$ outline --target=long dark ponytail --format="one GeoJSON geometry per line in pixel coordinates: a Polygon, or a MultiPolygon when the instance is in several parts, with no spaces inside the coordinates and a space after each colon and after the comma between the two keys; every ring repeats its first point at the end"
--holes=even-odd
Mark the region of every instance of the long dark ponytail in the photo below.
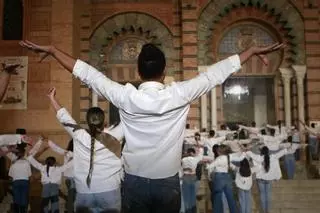
{"type": "Polygon", "coordinates": [[[262,147],[261,151],[261,155],[265,156],[264,157],[264,168],[266,172],[268,172],[270,168],[270,160],[269,151],[268,147],[264,146],[265,147],[262,147]]]}
{"type": "Polygon", "coordinates": [[[104,126],[104,122],[105,116],[103,110],[98,107],[93,107],[88,110],[86,118],[89,129],[89,133],[91,137],[90,157],[90,163],[88,175],[86,180],[88,188],[91,184],[91,180],[94,167],[94,163],[95,139],[103,130],[104,126]]]}
{"type": "Polygon", "coordinates": [[[244,158],[241,162],[240,160],[240,165],[239,172],[242,177],[250,177],[251,175],[251,170],[250,165],[248,159],[244,158]]]}
{"type": "Polygon", "coordinates": [[[56,159],[54,157],[50,156],[51,157],[47,157],[45,161],[46,165],[46,170],[48,178],[49,176],[49,171],[50,167],[54,166],[55,162],[56,164],[56,159]]]}

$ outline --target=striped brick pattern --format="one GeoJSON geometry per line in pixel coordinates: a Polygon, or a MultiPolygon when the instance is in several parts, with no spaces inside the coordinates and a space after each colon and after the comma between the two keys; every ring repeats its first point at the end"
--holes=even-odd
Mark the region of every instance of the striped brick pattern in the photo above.
{"type": "Polygon", "coordinates": [[[307,74],[306,75],[306,93],[307,115],[306,120],[320,120],[320,113],[319,109],[320,105],[320,6],[318,1],[305,1],[303,12],[303,15],[305,19],[306,55],[307,74]]]}
{"type": "MultiPolygon", "coordinates": [[[[187,3],[187,1],[182,1],[181,6],[181,12],[182,34],[182,60],[183,80],[187,80],[194,77],[198,74],[198,66],[197,51],[198,47],[197,40],[198,42],[197,35],[197,22],[198,24],[197,17],[197,6],[194,1],[188,1],[191,3],[187,3]]],[[[200,106],[199,99],[191,104],[190,110],[188,118],[188,122],[193,126],[199,127],[200,123],[200,106]]]]}

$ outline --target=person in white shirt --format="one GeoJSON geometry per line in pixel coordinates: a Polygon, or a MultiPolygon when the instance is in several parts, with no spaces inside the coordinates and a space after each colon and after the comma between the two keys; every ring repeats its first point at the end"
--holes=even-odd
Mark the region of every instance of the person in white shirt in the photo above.
{"type": "Polygon", "coordinates": [[[294,137],[290,136],[287,138],[287,143],[280,144],[285,148],[288,148],[287,154],[284,157],[284,163],[286,171],[287,177],[287,179],[294,179],[295,169],[295,165],[296,161],[295,156],[294,154],[301,148],[308,144],[301,144],[292,142],[293,138],[294,137]]]}
{"type": "Polygon", "coordinates": [[[19,148],[16,153],[17,159],[14,161],[10,167],[8,176],[9,175],[12,179],[12,184],[13,200],[14,212],[17,213],[27,213],[29,193],[29,178],[32,174],[31,171],[31,167],[28,161],[24,158],[25,154],[25,149],[19,148]]]}
{"type": "Polygon", "coordinates": [[[263,128],[256,127],[256,123],[254,121],[251,123],[251,127],[248,127],[243,125],[239,125],[240,130],[243,129],[248,131],[249,133],[249,138],[252,139],[257,139],[258,137],[257,135],[260,133],[263,128]]]}
{"type": "MultiPolygon", "coordinates": [[[[16,147],[12,146],[5,149],[2,149],[5,154],[10,161],[11,159],[11,165],[9,169],[9,175],[12,179],[13,204],[14,210],[15,213],[26,213],[28,209],[29,193],[29,178],[31,175],[31,167],[29,161],[25,159],[25,155],[26,151],[25,147],[21,146],[16,147]]],[[[36,154],[39,150],[41,146],[41,138],[36,142],[29,151],[28,154],[36,154]]]]}
{"type": "Polygon", "coordinates": [[[231,169],[231,161],[235,161],[235,162],[243,160],[245,156],[243,155],[239,156],[234,154],[228,154],[224,152],[228,148],[224,145],[220,145],[218,149],[218,155],[212,163],[207,166],[207,171],[208,169],[209,174],[214,172],[214,176],[212,182],[212,198],[213,212],[223,212],[223,206],[222,197],[224,192],[227,199],[228,204],[230,213],[236,213],[238,212],[232,189],[232,179],[228,171],[231,169]]]}
{"type": "Polygon", "coordinates": [[[287,134],[285,134],[275,135],[275,129],[270,129],[270,135],[265,135],[259,134],[257,135],[261,140],[263,144],[263,146],[267,146],[270,152],[273,153],[278,152],[281,147],[281,143],[285,140],[287,139],[287,134]]]}
{"type": "Polygon", "coordinates": [[[199,149],[197,155],[194,148],[189,148],[187,151],[188,156],[183,158],[182,159],[183,178],[182,191],[184,202],[184,207],[185,213],[196,213],[197,210],[196,205],[196,181],[197,183],[196,169],[198,164],[203,158],[203,149],[201,148],[199,149]]]}
{"type": "Polygon", "coordinates": [[[209,67],[207,72],[203,72],[196,77],[187,81],[175,82],[168,86],[164,85],[166,61],[164,53],[156,46],[152,44],[144,44],[138,57],[138,72],[142,82],[138,89],[129,83],[123,85],[113,81],[91,66],[80,60],[77,60],[53,46],[40,46],[28,41],[21,41],[20,46],[39,53],[44,53],[42,60],[50,54],[69,71],[83,82],[91,87],[96,93],[105,98],[118,108],[126,140],[126,144],[122,152],[125,174],[123,185],[124,213],[139,212],[160,212],[175,213],[179,211],[180,205],[180,193],[178,172],[180,167],[183,138],[190,104],[201,96],[211,91],[215,86],[223,83],[231,74],[240,70],[241,65],[254,55],[261,59],[264,64],[268,65],[268,58],[266,54],[283,48],[283,44],[278,43],[265,47],[251,47],[239,54],[230,57],[209,67]]]}
{"type": "Polygon", "coordinates": [[[252,175],[258,171],[259,171],[260,167],[260,165],[250,168],[250,164],[248,160],[249,159],[244,158],[240,163],[239,167],[235,167],[236,173],[236,175],[235,182],[238,189],[238,196],[240,207],[240,213],[251,213],[252,211],[251,195],[252,181],[252,175]]]}
{"type": "Polygon", "coordinates": [[[219,137],[227,137],[227,135],[232,134],[238,132],[236,131],[232,131],[224,124],[223,123],[220,127],[220,128],[221,129],[216,131],[216,136],[219,137]]]}
{"type": "Polygon", "coordinates": [[[204,146],[206,146],[208,151],[207,155],[212,158],[213,161],[214,158],[214,154],[212,150],[214,145],[220,145],[225,139],[226,141],[226,136],[216,137],[214,136],[216,135],[214,130],[210,130],[209,132],[209,136],[208,137],[204,142],[204,146]]]}
{"type": "Polygon", "coordinates": [[[246,152],[247,156],[253,159],[255,165],[260,165],[260,170],[256,172],[256,177],[260,194],[261,207],[264,213],[270,213],[271,207],[271,197],[272,181],[277,180],[279,180],[282,176],[282,175],[279,163],[279,158],[280,158],[286,154],[287,154],[288,150],[289,149],[283,149],[273,154],[269,154],[269,150],[267,146],[263,146],[261,150],[261,154],[259,155],[255,154],[250,151],[246,152]]]}
{"type": "Polygon", "coordinates": [[[114,210],[119,211],[121,210],[121,197],[120,188],[122,169],[120,156],[121,154],[121,147],[120,142],[123,138],[123,134],[119,135],[117,128],[121,128],[120,125],[107,131],[110,133],[103,132],[104,128],[104,118],[105,118],[103,110],[97,107],[90,108],[87,112],[86,119],[89,129],[88,131],[80,127],[70,115],[57,101],[55,97],[56,89],[53,88],[49,91],[48,96],[54,109],[57,113],[57,118],[73,139],[74,149],[73,155],[74,165],[74,177],[77,193],[75,205],[77,211],[84,210],[88,210],[95,213],[114,210]],[[114,130],[117,134],[113,134],[114,130]]]}
{"type": "Polygon", "coordinates": [[[44,164],[39,163],[34,157],[34,155],[28,155],[27,159],[33,167],[40,171],[41,175],[42,191],[42,195],[41,208],[44,213],[48,213],[50,212],[55,213],[59,213],[59,189],[62,177],[62,175],[66,170],[72,166],[73,162],[69,161],[68,163],[61,166],[57,166],[56,164],[56,160],[55,158],[51,156],[47,157],[44,164]],[[51,206],[51,209],[48,207],[51,206]]]}
{"type": "MultiPolygon", "coordinates": [[[[74,211],[74,205],[76,194],[75,184],[74,179],[74,170],[73,165],[62,174],[65,178],[65,183],[67,187],[66,209],[68,213],[73,213],[74,211]]],[[[66,150],[62,148],[49,139],[48,144],[48,145],[51,149],[52,150],[57,153],[64,156],[64,162],[65,164],[72,160],[73,156],[73,140],[72,138],[69,142],[66,150]]]]}
{"type": "Polygon", "coordinates": [[[320,127],[316,127],[315,123],[311,123],[310,127],[309,127],[305,124],[304,123],[304,127],[307,133],[309,133],[308,140],[310,153],[313,160],[318,160],[319,158],[318,153],[319,155],[319,147],[320,131],[320,127]]]}
{"type": "Polygon", "coordinates": [[[267,124],[266,127],[270,129],[274,129],[275,131],[275,136],[284,135],[286,137],[288,137],[288,135],[294,128],[294,126],[287,127],[282,124],[281,120],[278,120],[276,125],[275,126],[267,124]]]}
{"type": "Polygon", "coordinates": [[[3,134],[5,135],[0,135],[0,147],[5,146],[11,146],[19,144],[24,143],[31,145],[32,145],[32,138],[26,135],[16,134],[3,134]]]}

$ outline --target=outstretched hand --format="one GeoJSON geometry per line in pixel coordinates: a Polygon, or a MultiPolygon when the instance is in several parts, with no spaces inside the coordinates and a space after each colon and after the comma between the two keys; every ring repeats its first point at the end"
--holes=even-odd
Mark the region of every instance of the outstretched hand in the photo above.
{"type": "Polygon", "coordinates": [[[57,88],[54,87],[50,88],[49,93],[48,91],[47,95],[50,99],[54,99],[56,94],[56,89],[57,88]]]}
{"type": "Polygon", "coordinates": [[[251,49],[253,54],[258,56],[259,59],[266,65],[270,64],[268,59],[267,54],[284,48],[285,47],[284,43],[277,43],[279,42],[263,47],[255,47],[257,46],[251,47],[251,49]]]}
{"type": "Polygon", "coordinates": [[[27,48],[27,49],[39,54],[40,54],[40,62],[41,62],[48,56],[52,54],[52,52],[53,46],[41,46],[31,42],[27,40],[23,41],[20,41],[19,43],[23,48],[27,48]]]}

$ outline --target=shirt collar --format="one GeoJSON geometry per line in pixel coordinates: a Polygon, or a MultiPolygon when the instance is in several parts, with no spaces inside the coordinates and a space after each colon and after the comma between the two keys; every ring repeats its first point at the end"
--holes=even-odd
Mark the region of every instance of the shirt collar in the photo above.
{"type": "Polygon", "coordinates": [[[153,89],[151,88],[159,90],[164,89],[164,84],[160,83],[161,82],[152,81],[149,81],[145,82],[141,84],[140,85],[138,89],[138,90],[142,90],[153,89]]]}

